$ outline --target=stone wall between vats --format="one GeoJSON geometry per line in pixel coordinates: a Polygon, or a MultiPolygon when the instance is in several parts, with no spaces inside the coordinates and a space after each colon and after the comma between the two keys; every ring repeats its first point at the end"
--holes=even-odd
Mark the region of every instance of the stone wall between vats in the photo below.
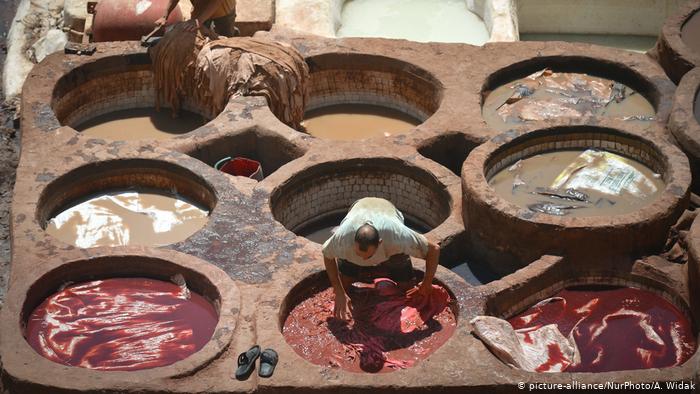
{"type": "Polygon", "coordinates": [[[342,170],[337,174],[329,173],[297,182],[291,187],[286,188],[273,203],[273,209],[278,220],[293,231],[315,221],[347,211],[354,202],[363,197],[378,197],[387,199],[396,205],[399,210],[426,227],[435,228],[449,215],[449,203],[443,191],[434,189],[409,176],[394,172],[390,170],[377,168],[342,170]]]}

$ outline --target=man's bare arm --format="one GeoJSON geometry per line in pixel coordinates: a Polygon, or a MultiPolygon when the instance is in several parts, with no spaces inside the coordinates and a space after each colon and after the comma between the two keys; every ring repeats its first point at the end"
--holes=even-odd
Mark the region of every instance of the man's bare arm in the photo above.
{"type": "Polygon", "coordinates": [[[350,319],[352,306],[340,279],[338,267],[335,259],[324,258],[324,263],[329,280],[335,292],[335,300],[334,313],[335,317],[344,320],[350,319]]]}
{"type": "Polygon", "coordinates": [[[430,287],[433,279],[435,275],[439,262],[440,246],[433,242],[429,242],[429,247],[428,252],[426,256],[426,269],[422,285],[430,287]]]}
{"type": "Polygon", "coordinates": [[[408,296],[412,296],[416,294],[420,294],[424,296],[428,296],[432,290],[432,281],[434,278],[439,262],[440,247],[436,243],[428,241],[428,251],[425,258],[426,265],[424,277],[419,287],[411,289],[405,294],[408,296]]]}
{"type": "Polygon", "coordinates": [[[169,0],[165,15],[161,18],[156,21],[156,25],[160,25],[161,26],[165,25],[166,22],[169,16],[179,2],[179,0],[169,0]]]}

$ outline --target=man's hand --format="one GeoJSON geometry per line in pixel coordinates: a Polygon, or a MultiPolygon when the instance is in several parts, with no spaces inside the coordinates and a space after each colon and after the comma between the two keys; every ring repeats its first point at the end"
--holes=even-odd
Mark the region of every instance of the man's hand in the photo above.
{"type": "Polygon", "coordinates": [[[186,22],[185,26],[184,26],[183,30],[190,32],[195,32],[202,28],[202,23],[197,18],[193,18],[186,22]]]}
{"type": "Polygon", "coordinates": [[[406,292],[406,297],[411,298],[415,296],[420,296],[427,297],[431,294],[432,288],[432,284],[424,281],[419,286],[415,286],[406,292]]]}
{"type": "Polygon", "coordinates": [[[159,27],[163,27],[167,23],[167,19],[166,17],[162,17],[160,18],[154,22],[155,26],[159,27]]]}
{"type": "Polygon", "coordinates": [[[341,293],[336,293],[334,308],[334,316],[339,319],[346,321],[350,320],[352,313],[352,306],[351,301],[347,295],[343,292],[341,293]]]}

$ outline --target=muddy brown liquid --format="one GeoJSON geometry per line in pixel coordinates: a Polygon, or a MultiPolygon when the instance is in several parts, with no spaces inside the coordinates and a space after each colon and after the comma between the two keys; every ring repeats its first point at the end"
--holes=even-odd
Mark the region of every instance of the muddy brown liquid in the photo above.
{"type": "Polygon", "coordinates": [[[184,240],[204,226],[209,218],[207,211],[177,197],[148,192],[120,191],[99,195],[65,210],[50,220],[46,230],[49,234],[67,243],[83,248],[128,245],[157,246],[172,244],[184,240]]]}
{"type": "Polygon", "coordinates": [[[422,122],[400,111],[380,106],[359,104],[343,104],[324,107],[307,112],[302,125],[307,133],[318,138],[337,140],[359,140],[377,137],[387,137],[400,134],[405,134],[422,122]]]}
{"type": "MultiPolygon", "coordinates": [[[[640,163],[627,159],[626,163],[630,165],[649,181],[639,187],[640,195],[634,194],[624,189],[618,194],[610,194],[587,188],[577,188],[575,189],[588,195],[587,202],[569,200],[537,193],[537,188],[550,188],[554,181],[570,163],[574,162],[583,151],[556,151],[537,155],[521,160],[520,164],[505,168],[492,177],[489,181],[489,185],[495,190],[498,195],[510,202],[535,212],[539,211],[529,208],[534,204],[542,204],[547,203],[559,206],[574,206],[578,208],[570,209],[561,209],[562,216],[575,217],[614,215],[629,213],[644,207],[659,197],[664,187],[664,183],[652,170],[640,163]]],[[[609,179],[614,180],[614,174],[608,173],[609,179]]],[[[565,188],[561,188],[557,191],[563,194],[565,188]]]]}
{"type": "Polygon", "coordinates": [[[482,111],[483,117],[490,126],[498,130],[505,131],[529,121],[536,121],[561,117],[576,118],[591,116],[608,116],[634,122],[645,122],[652,119],[655,114],[654,108],[649,101],[626,85],[602,78],[576,73],[546,73],[538,76],[539,72],[527,77],[513,81],[495,89],[486,97],[482,111]]]}
{"type": "Polygon", "coordinates": [[[696,53],[700,54],[700,12],[696,11],[684,24],[681,31],[681,37],[685,44],[689,47],[696,53]]]}
{"type": "Polygon", "coordinates": [[[177,118],[173,118],[170,109],[158,111],[154,108],[134,108],[107,113],[88,120],[77,126],[76,129],[86,135],[101,138],[115,140],[128,140],[151,139],[163,140],[192,131],[206,123],[205,119],[201,116],[190,112],[181,110],[177,118]]]}
{"type": "MultiPolygon", "coordinates": [[[[334,231],[340,224],[344,216],[339,216],[316,223],[312,223],[297,231],[297,234],[315,243],[322,244],[332,236],[334,231]]],[[[431,230],[409,218],[405,218],[405,222],[406,226],[419,233],[424,234],[431,230]]]]}

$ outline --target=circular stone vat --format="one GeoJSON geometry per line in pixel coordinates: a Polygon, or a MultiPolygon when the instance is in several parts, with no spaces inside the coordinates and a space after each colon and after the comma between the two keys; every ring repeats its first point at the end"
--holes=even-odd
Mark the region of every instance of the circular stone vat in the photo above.
{"type": "Polygon", "coordinates": [[[665,21],[655,47],[650,53],[664,69],[671,80],[677,84],[687,72],[700,65],[700,11],[700,0],[692,0],[679,7],[678,12],[665,21]]]}
{"type": "Polygon", "coordinates": [[[546,254],[564,255],[572,258],[628,261],[633,258],[660,250],[664,245],[669,229],[687,205],[690,176],[686,157],[676,147],[664,141],[639,137],[619,130],[593,126],[565,126],[540,130],[520,135],[503,134],[475,149],[466,160],[462,169],[463,201],[463,219],[474,245],[489,250],[499,251],[510,264],[521,266],[546,254]],[[563,162],[546,161],[530,168],[530,162],[548,158],[553,154],[566,154],[571,156],[563,162]],[[651,170],[644,179],[638,171],[631,169],[636,161],[651,170]],[[490,184],[504,171],[513,178],[500,185],[490,184]],[[536,198],[531,201],[516,201],[522,187],[524,199],[536,198]],[[647,194],[655,184],[657,189],[653,194],[647,194]],[[623,204],[622,199],[632,201],[623,204]]]}
{"type": "Polygon", "coordinates": [[[632,69],[621,65],[588,58],[569,56],[555,56],[532,59],[512,65],[500,70],[489,76],[482,89],[482,116],[489,126],[500,131],[506,131],[529,122],[540,121],[551,119],[578,119],[582,117],[601,116],[624,120],[633,123],[644,124],[656,118],[656,111],[659,106],[660,95],[653,83],[632,69]]]}
{"type": "Polygon", "coordinates": [[[214,193],[203,180],[186,169],[168,163],[144,160],[127,160],[107,163],[103,168],[97,169],[95,164],[82,167],[63,176],[48,186],[40,198],[38,217],[47,232],[62,241],[82,248],[128,245],[161,246],[183,241],[206,225],[209,213],[215,205],[214,193]]]}
{"type": "Polygon", "coordinates": [[[693,176],[693,193],[700,193],[700,67],[685,74],[677,88],[668,127],[677,141],[679,145],[689,158],[691,169],[693,176]]]}
{"type": "MultiPolygon", "coordinates": [[[[311,233],[337,225],[356,200],[365,197],[377,197],[389,200],[403,213],[406,223],[424,233],[440,225],[450,215],[451,199],[446,188],[430,173],[418,167],[412,166],[398,160],[383,158],[372,159],[353,159],[340,162],[331,162],[315,165],[295,175],[272,192],[270,202],[274,217],[288,229],[298,235],[307,236],[311,233]]],[[[319,235],[325,237],[328,233],[319,235]]]]}
{"type": "Polygon", "coordinates": [[[25,339],[38,354],[58,364],[105,371],[134,371],[165,367],[162,371],[177,374],[206,364],[225,348],[227,340],[218,336],[230,336],[236,325],[236,316],[221,312],[235,306],[238,301],[236,287],[225,275],[218,277],[218,271],[190,258],[182,265],[158,258],[134,256],[104,256],[89,260],[69,262],[43,275],[29,289],[22,307],[21,320],[25,339]],[[188,359],[186,364],[175,364],[184,359],[188,359]]]}
{"type": "Polygon", "coordinates": [[[403,61],[381,56],[354,54],[326,54],[306,59],[310,67],[309,101],[306,110],[305,120],[301,123],[305,132],[316,137],[335,140],[359,140],[376,137],[383,137],[410,132],[415,126],[425,121],[438,109],[442,96],[441,84],[428,72],[403,61]]]}
{"type": "Polygon", "coordinates": [[[201,296],[173,283],[145,278],[111,278],[72,284],[50,296],[32,312],[27,323],[27,340],[37,353],[55,362],[67,365],[100,370],[119,370],[123,371],[147,369],[170,365],[201,349],[210,339],[217,322],[217,313],[212,305],[201,296]]]}
{"type": "Polygon", "coordinates": [[[681,365],[694,355],[697,347],[696,333],[691,315],[685,301],[677,296],[671,296],[666,289],[661,290],[651,283],[647,285],[629,280],[597,277],[557,284],[548,289],[517,299],[515,294],[509,294],[518,305],[504,314],[495,314],[506,317],[520,340],[534,347],[547,344],[548,355],[537,361],[536,372],[601,372],[674,367],[681,365]],[[543,326],[554,324],[564,338],[573,338],[580,355],[580,362],[576,362],[567,351],[553,341],[551,336],[546,339],[539,334],[543,326]]]}
{"type": "Polygon", "coordinates": [[[522,158],[509,167],[490,172],[489,184],[501,198],[528,210],[558,216],[580,217],[620,215],[633,212],[655,201],[659,196],[665,185],[660,175],[638,161],[598,148],[573,148],[541,152],[532,156],[522,158]]]}
{"type": "Polygon", "coordinates": [[[144,53],[102,58],[77,67],[59,79],[54,88],[51,105],[60,124],[64,126],[69,126],[85,134],[93,137],[113,140],[168,139],[195,130],[217,115],[210,110],[186,97],[177,117],[173,117],[173,111],[165,106],[157,110],[157,96],[154,86],[154,79],[149,56],[144,53]]]}
{"type": "Polygon", "coordinates": [[[428,0],[352,0],[344,2],[341,14],[341,25],[337,32],[337,37],[378,37],[400,39],[422,42],[453,42],[482,45],[489,40],[489,33],[483,20],[477,15],[469,10],[468,5],[463,0],[444,0],[440,1],[428,0]]]}
{"type": "Polygon", "coordinates": [[[483,116],[489,126],[502,132],[527,122],[561,118],[577,118],[593,116],[607,116],[630,121],[648,121],[654,119],[655,111],[653,105],[639,93],[625,84],[608,79],[578,72],[554,71],[548,68],[533,73],[523,78],[513,80],[492,90],[485,95],[482,111],[483,116]]]}
{"type": "MultiPolygon", "coordinates": [[[[333,367],[352,372],[390,372],[411,367],[429,356],[448,341],[456,329],[458,315],[454,297],[443,283],[434,286],[430,298],[420,307],[420,300],[406,301],[404,294],[388,279],[375,280],[372,284],[355,283],[348,292],[353,304],[354,321],[348,322],[333,318],[334,292],[324,271],[305,279],[293,288],[282,303],[279,326],[284,338],[299,356],[316,365],[333,367]]],[[[416,271],[417,276],[423,275],[416,271]]]]}

